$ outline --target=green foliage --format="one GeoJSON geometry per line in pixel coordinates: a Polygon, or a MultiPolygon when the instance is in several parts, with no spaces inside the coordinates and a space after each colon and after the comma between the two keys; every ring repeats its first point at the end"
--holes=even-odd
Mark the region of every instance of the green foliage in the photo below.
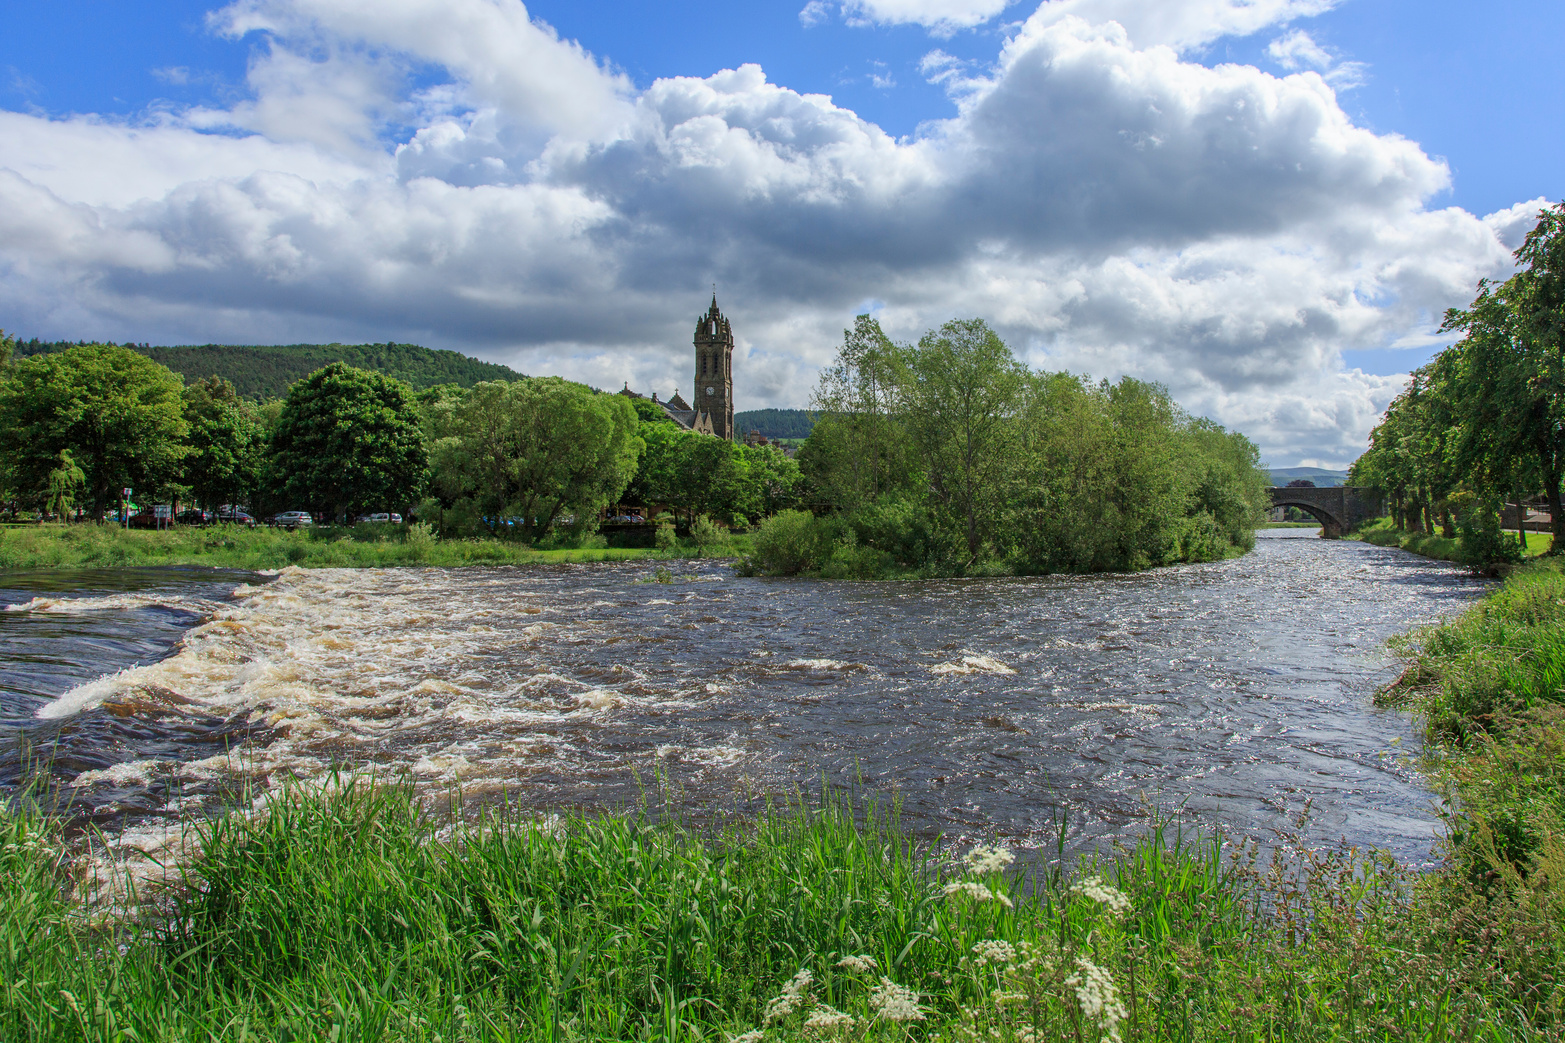
{"type": "MultiPolygon", "coordinates": [[[[646,812],[542,819],[504,808],[451,824],[421,814],[408,788],[351,782],[325,794],[281,791],[257,814],[225,816],[205,823],[183,882],[143,899],[138,917],[93,916],[67,899],[60,825],[23,810],[0,813],[0,1038],[43,1041],[224,1039],[283,1040],[788,1040],[815,1036],[802,1023],[840,1013],[849,1039],[1129,1039],[1151,1041],[1406,1039],[1544,1040],[1559,1030],[1558,983],[1516,946],[1474,944],[1453,917],[1452,896],[1381,859],[1315,848],[1284,838],[1271,864],[1155,824],[1114,863],[1018,872],[1004,848],[979,847],[946,858],[914,841],[891,811],[837,800],[773,811],[705,837],[646,812]]],[[[1510,926],[1502,910],[1465,905],[1469,928],[1510,926]]]]}
{"type": "Polygon", "coordinates": [[[59,518],[67,518],[74,509],[76,495],[86,482],[86,475],[76,464],[69,449],[62,449],[59,454],[59,466],[50,471],[48,481],[48,496],[44,507],[47,512],[59,518]]]}
{"type": "Polygon", "coordinates": [[[604,506],[619,499],[644,450],[638,423],[631,401],[624,396],[602,394],[556,377],[481,383],[460,398],[448,401],[432,424],[439,437],[433,450],[433,485],[440,498],[468,527],[536,542],[553,533],[567,515],[575,517],[578,536],[604,506]]]}
{"type": "Polygon", "coordinates": [[[15,490],[40,505],[48,494],[50,475],[60,464],[60,452],[68,450],[84,474],[93,512],[100,515],[126,485],[148,495],[177,478],[187,427],[183,416],[180,380],[166,369],[128,349],[104,345],[85,345],[55,354],[21,358],[0,374],[0,454],[15,490]]]}
{"type": "Polygon", "coordinates": [[[666,522],[657,525],[655,536],[655,546],[657,550],[665,552],[674,550],[677,546],[677,538],[675,526],[666,522]]]}
{"type": "Polygon", "coordinates": [[[749,567],[794,569],[805,559],[810,573],[865,576],[1072,572],[1143,568],[1179,561],[1209,561],[1250,548],[1267,505],[1269,478],[1258,466],[1258,451],[1246,438],[1182,413],[1162,388],[1127,378],[1114,385],[1092,385],[1067,374],[1029,373],[980,320],[949,323],[912,346],[894,346],[871,318],[863,315],[846,335],[837,362],[824,372],[817,401],[821,419],[798,455],[809,503],[836,509],[838,523],[782,524],[760,542],[749,567]]]}
{"type": "Polygon", "coordinates": [[[197,503],[210,509],[247,500],[258,484],[265,445],[260,417],[254,405],[240,398],[234,386],[220,377],[202,378],[185,388],[183,395],[184,413],[189,429],[189,452],[184,461],[183,476],[197,503]]]}
{"type": "Polygon", "coordinates": [[[720,554],[730,546],[728,533],[704,513],[695,517],[690,526],[691,539],[704,556],[720,554]]]}
{"type": "Polygon", "coordinates": [[[770,446],[746,446],[679,428],[671,423],[642,422],[638,429],[645,448],[632,481],[624,492],[624,503],[669,506],[686,512],[707,514],[732,524],[742,524],[741,519],[760,517],[794,505],[799,477],[798,465],[778,448],[770,446]]]}
{"type": "Polygon", "coordinates": [[[1477,885],[1473,895],[1449,879],[1442,884],[1460,897],[1460,926],[1473,943],[1490,945],[1512,964],[1512,974],[1551,979],[1565,956],[1565,694],[1565,580],[1555,559],[1515,569],[1500,588],[1457,618],[1399,640],[1394,646],[1410,663],[1400,678],[1377,697],[1380,702],[1410,706],[1422,716],[1430,739],[1441,751],[1427,762],[1450,790],[1448,850],[1459,880],[1477,885]],[[1500,928],[1486,925],[1497,909],[1509,920],[1500,928]]]}
{"type": "Polygon", "coordinates": [[[0,569],[45,567],[195,565],[250,569],[275,569],[287,566],[338,568],[419,565],[449,566],[631,560],[682,555],[679,550],[575,548],[540,550],[492,539],[435,538],[433,524],[419,522],[410,526],[360,525],[351,528],[321,525],[293,532],[265,527],[250,529],[221,525],[207,528],[176,526],[166,531],[132,530],[102,522],[65,526],[0,526],[0,569]]]}
{"type": "MultiPolygon", "coordinates": [[[[1445,522],[1450,537],[1453,496],[1523,500],[1542,493],[1554,517],[1554,544],[1565,534],[1565,510],[1561,510],[1561,483],[1565,478],[1565,307],[1565,206],[1564,202],[1539,213],[1539,221],[1515,256],[1521,270],[1500,285],[1480,280],[1477,296],[1467,309],[1448,311],[1442,330],[1460,331],[1463,338],[1415,373],[1406,390],[1388,408],[1384,420],[1371,435],[1370,449],[1352,467],[1351,482],[1380,488],[1390,497],[1398,528],[1432,531],[1437,519],[1445,522]]],[[[1502,557],[1478,565],[1487,568],[1503,563],[1507,551],[1503,540],[1486,544],[1502,557]]],[[[1470,549],[1476,553],[1481,541],[1474,539],[1470,549]]]]}
{"type": "Polygon", "coordinates": [[[399,511],[416,502],[425,480],[426,451],[411,389],[400,381],[333,362],[291,387],[272,435],[267,466],[273,484],[287,499],[329,519],[355,515],[362,511],[399,511]]]}
{"type": "Polygon", "coordinates": [[[736,413],[734,419],[736,431],[742,436],[754,431],[769,439],[804,439],[810,435],[816,420],[816,415],[812,410],[767,408],[736,413]]]}
{"type": "MultiPolygon", "coordinates": [[[[483,381],[513,380],[521,375],[505,366],[470,358],[454,351],[430,349],[411,344],[342,344],[258,346],[250,345],[212,345],[165,347],[126,343],[125,348],[141,353],[192,382],[203,377],[215,376],[232,383],[241,397],[254,400],[283,397],[295,382],[326,366],[338,362],[398,379],[418,390],[446,384],[466,388],[483,381]]],[[[31,341],[18,345],[21,355],[47,354],[71,349],[71,343],[31,341]]]]}

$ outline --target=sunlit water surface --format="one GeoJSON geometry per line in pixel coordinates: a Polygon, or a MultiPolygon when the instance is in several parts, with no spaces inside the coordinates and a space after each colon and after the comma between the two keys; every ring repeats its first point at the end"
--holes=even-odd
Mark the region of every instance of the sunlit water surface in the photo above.
{"type": "Polygon", "coordinates": [[[1150,807],[1261,836],[1285,825],[1313,798],[1312,834],[1383,847],[1412,862],[1427,858],[1437,829],[1431,796],[1408,758],[1418,741],[1407,714],[1372,707],[1371,695],[1395,670],[1383,649],[1388,636],[1461,609],[1483,589],[1454,568],[1392,549],[1317,539],[1313,530],[1272,530],[1243,559],[1129,575],[873,584],[735,578],[725,564],[679,563],[676,583],[653,584],[650,564],[371,570],[287,570],[275,578],[197,569],[0,572],[0,784],[13,786],[40,757],[82,820],[125,832],[233,802],[245,790],[367,765],[406,774],[431,792],[505,797],[540,808],[624,806],[661,779],[692,809],[720,810],[830,783],[901,796],[905,818],[916,830],[1051,846],[1063,812],[1068,846],[1079,850],[1138,831],[1150,807]]]}

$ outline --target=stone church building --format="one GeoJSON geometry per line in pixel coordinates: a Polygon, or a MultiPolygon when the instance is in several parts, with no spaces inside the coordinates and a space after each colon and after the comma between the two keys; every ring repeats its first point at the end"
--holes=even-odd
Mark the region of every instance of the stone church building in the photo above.
{"type": "MultiPolygon", "coordinates": [[[[714,292],[709,310],[698,319],[694,335],[695,369],[693,404],[686,402],[677,391],[668,401],[660,401],[654,391],[650,400],[661,407],[669,418],[683,428],[730,440],[735,440],[732,373],[733,335],[729,321],[719,310],[714,292]]],[[[627,387],[620,393],[635,398],[642,397],[627,387]]]]}

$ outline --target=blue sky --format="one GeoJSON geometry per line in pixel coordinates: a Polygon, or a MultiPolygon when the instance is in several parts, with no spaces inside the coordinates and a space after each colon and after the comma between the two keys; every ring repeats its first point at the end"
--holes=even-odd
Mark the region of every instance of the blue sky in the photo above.
{"type": "Polygon", "coordinates": [[[1483,275],[1500,274],[1532,200],[1560,198],[1565,158],[1565,95],[1560,79],[1565,4],[1414,3],[1409,0],[1193,0],[1176,8],[1133,0],[859,0],[746,4],[536,0],[486,0],[390,0],[368,21],[350,0],[118,3],[9,4],[0,20],[7,45],[0,91],[0,170],[14,172],[14,204],[40,216],[0,245],[0,325],[25,335],[151,340],[409,339],[600,383],[681,387],[695,287],[721,282],[756,381],[739,404],[802,406],[833,336],[865,300],[885,302],[883,321],[906,336],[951,314],[984,313],[1037,365],[1163,379],[1190,407],[1251,433],[1275,463],[1345,463],[1404,373],[1439,347],[1432,320],[1483,275]],[[1243,95],[1277,108],[1247,130],[1250,152],[1279,151],[1269,167],[1230,171],[1235,153],[1213,145],[1202,106],[1243,95]],[[459,229],[486,205],[515,227],[511,243],[432,242],[428,221],[459,229]],[[1112,150],[1135,132],[1178,163],[1128,174],[1112,150]],[[127,237],[114,256],[87,256],[65,230],[74,219],[127,237]],[[723,120],[729,134],[684,144],[693,105],[723,120]],[[1175,98],[1189,117],[1161,129],[1142,118],[1175,98]],[[1026,80],[1032,54],[1054,55],[1048,84],[1026,80]],[[1123,98],[1093,72],[1136,70],[1123,98]],[[275,200],[304,184],[315,196],[284,214],[275,200]],[[1287,140],[1291,118],[1317,128],[1308,147],[1287,140]],[[398,259],[395,273],[365,255],[372,240],[398,259]],[[426,296],[395,288],[398,277],[444,287],[426,296]],[[706,80],[752,62],[765,77],[706,80]],[[705,192],[717,232],[696,231],[705,192]],[[331,238],[318,221],[324,212],[345,214],[331,238]],[[407,222],[393,243],[375,221],[407,222]],[[584,298],[599,301],[588,321],[572,315],[584,298]],[[669,78],[706,83],[698,100],[669,78]],[[796,99],[830,94],[830,109],[796,99]],[[690,180],[690,147],[705,150],[690,180]]]}

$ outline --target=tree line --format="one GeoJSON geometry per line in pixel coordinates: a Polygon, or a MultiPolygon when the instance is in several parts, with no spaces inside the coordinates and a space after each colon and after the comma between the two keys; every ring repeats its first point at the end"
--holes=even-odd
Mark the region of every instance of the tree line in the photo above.
{"type": "MultiPolygon", "coordinates": [[[[137,342],[123,345],[182,375],[187,382],[216,375],[230,382],[241,396],[259,401],[285,396],[292,384],[328,364],[338,361],[398,378],[418,390],[450,383],[468,388],[482,381],[511,380],[523,375],[505,366],[476,359],[451,350],[428,348],[413,344],[391,342],[366,344],[222,345],[156,346],[137,342]]],[[[16,343],[16,355],[25,356],[63,351],[86,343],[41,341],[36,338],[16,343]]]]}
{"type": "Polygon", "coordinates": [[[795,503],[798,469],[781,450],[768,446],[742,446],[680,429],[656,406],[552,377],[480,382],[467,389],[450,383],[417,391],[401,380],[334,361],[292,384],[285,397],[255,403],[220,376],[190,382],[140,352],[116,345],[88,344],[11,359],[13,343],[6,339],[0,367],[0,498],[19,509],[102,518],[127,486],[143,501],[192,503],[208,508],[243,503],[257,514],[306,509],[321,520],[349,520],[363,512],[416,512],[449,535],[486,535],[532,542],[567,539],[592,531],[602,508],[630,497],[638,505],[667,505],[737,525],[795,503]]]}
{"type": "Polygon", "coordinates": [[[1079,572],[1144,568],[1177,561],[1209,561],[1252,546],[1254,527],[1267,506],[1267,478],[1248,439],[1182,411],[1161,387],[1127,378],[1115,384],[1028,370],[981,320],[953,321],[912,344],[894,344],[871,317],[861,316],[820,380],[811,432],[794,457],[773,445],[742,445],[681,429],[652,401],[598,391],[554,376],[415,388],[394,377],[333,361],[292,384],[284,397],[256,402],[217,375],[191,382],[131,348],[91,343],[9,360],[0,373],[0,498],[24,509],[102,518],[128,486],[141,501],[248,506],[255,514],[307,509],[320,520],[349,520],[361,513],[414,511],[445,535],[497,537],[535,543],[576,541],[595,530],[602,508],[668,506],[689,523],[702,515],[737,529],[764,520],[750,565],[761,571],[855,575],[1079,572]]]}
{"type": "Polygon", "coordinates": [[[1133,379],[1097,383],[1066,373],[1032,372],[982,320],[952,321],[910,345],[893,343],[870,316],[860,316],[822,377],[814,404],[819,418],[797,456],[811,513],[784,512],[761,529],[749,565],[758,572],[839,575],[1038,573],[1139,569],[1172,562],[1213,560],[1253,546],[1254,530],[1268,506],[1269,477],[1259,468],[1257,448],[1246,438],[1181,410],[1162,387],[1133,379]]]}
{"type": "Polygon", "coordinates": [[[1515,254],[1519,270],[1504,282],[1482,280],[1469,307],[1447,311],[1441,330],[1461,334],[1461,339],[1414,372],[1405,390],[1392,402],[1371,435],[1369,448],[1351,468],[1350,483],[1384,491],[1398,526],[1433,532],[1437,524],[1492,560],[1519,556],[1520,548],[1500,532],[1498,512],[1504,501],[1544,500],[1552,517],[1554,548],[1565,546],[1565,513],[1561,509],[1561,482],[1565,475],[1565,202],[1539,212],[1539,220],[1515,254]]]}

